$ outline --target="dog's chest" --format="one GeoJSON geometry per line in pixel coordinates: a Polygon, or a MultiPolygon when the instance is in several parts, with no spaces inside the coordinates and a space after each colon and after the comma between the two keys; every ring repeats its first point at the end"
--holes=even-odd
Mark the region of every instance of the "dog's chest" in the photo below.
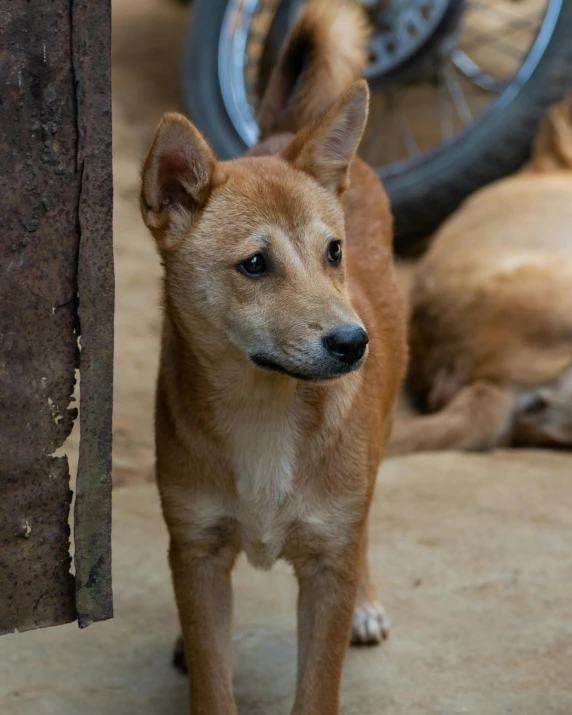
{"type": "Polygon", "coordinates": [[[241,535],[242,545],[249,560],[252,564],[261,568],[270,568],[281,552],[289,525],[296,516],[292,512],[291,492],[298,459],[299,441],[298,419],[291,411],[272,404],[245,406],[236,417],[232,432],[232,461],[238,498],[236,517],[241,535]]]}

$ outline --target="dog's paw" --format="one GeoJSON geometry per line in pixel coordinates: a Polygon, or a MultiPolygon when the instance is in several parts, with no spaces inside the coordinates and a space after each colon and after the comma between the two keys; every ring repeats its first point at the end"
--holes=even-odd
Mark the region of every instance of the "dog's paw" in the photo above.
{"type": "Polygon", "coordinates": [[[187,674],[187,667],[184,649],[184,642],[181,634],[176,640],[174,649],[173,654],[172,663],[175,668],[183,674],[187,674]]]}
{"type": "Polygon", "coordinates": [[[351,639],[351,645],[378,645],[389,635],[390,623],[381,604],[377,601],[367,601],[358,605],[354,612],[352,624],[351,639]]]}

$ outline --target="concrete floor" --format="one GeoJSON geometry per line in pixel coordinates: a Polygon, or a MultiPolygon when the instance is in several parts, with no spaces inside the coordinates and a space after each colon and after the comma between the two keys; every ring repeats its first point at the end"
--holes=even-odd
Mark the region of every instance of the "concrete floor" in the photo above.
{"type": "MultiPolygon", "coordinates": [[[[393,625],[392,636],[382,647],[349,651],[343,683],[342,715],[459,715],[570,715],[572,708],[572,499],[571,458],[566,455],[532,452],[502,452],[492,456],[440,455],[391,460],[382,469],[372,514],[372,566],[393,625]]],[[[114,564],[116,619],[80,631],[73,625],[0,638],[0,712],[6,715],[184,715],[186,682],[169,664],[177,623],[166,560],[167,539],[152,485],[119,488],[115,493],[114,564]]],[[[241,715],[286,715],[292,705],[295,669],[295,583],[287,566],[280,564],[270,573],[256,572],[241,560],[235,576],[235,687],[241,715]]]]}
{"type": "MultiPolygon", "coordinates": [[[[343,684],[343,715],[458,715],[570,715],[572,711],[572,455],[534,452],[504,452],[485,456],[443,454],[388,461],[383,468],[371,519],[373,570],[394,627],[391,639],[380,648],[349,652],[343,684]]],[[[179,47],[186,23],[186,8],[171,0],[114,0],[113,50],[116,303],[116,354],[114,432],[114,567],[116,619],[79,632],[75,625],[0,637],[0,712],[4,715],[178,715],[186,713],[186,681],[170,667],[171,648],[178,628],[166,559],[166,537],[152,481],[152,406],[158,347],[159,261],[139,216],[137,167],[163,111],[179,108],[179,47]]],[[[264,575],[241,563],[236,574],[236,691],[241,715],[288,714],[293,698],[295,663],[294,583],[286,565],[264,575]]]]}

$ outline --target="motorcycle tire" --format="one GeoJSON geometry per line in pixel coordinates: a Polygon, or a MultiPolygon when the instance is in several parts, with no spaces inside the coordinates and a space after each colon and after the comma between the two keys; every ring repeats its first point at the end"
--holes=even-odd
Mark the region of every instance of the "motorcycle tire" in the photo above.
{"type": "MultiPolygon", "coordinates": [[[[558,15],[552,26],[552,32],[533,70],[522,80],[516,75],[499,97],[457,135],[427,154],[411,162],[376,169],[389,196],[395,220],[396,250],[404,249],[415,240],[429,235],[471,194],[483,186],[517,170],[527,158],[540,121],[549,105],[561,99],[572,86],[572,0],[561,0],[558,15]]],[[[230,159],[241,155],[247,148],[228,116],[219,85],[218,51],[219,36],[229,0],[196,0],[192,11],[183,56],[183,95],[188,116],[204,134],[220,159],[230,159]]]]}

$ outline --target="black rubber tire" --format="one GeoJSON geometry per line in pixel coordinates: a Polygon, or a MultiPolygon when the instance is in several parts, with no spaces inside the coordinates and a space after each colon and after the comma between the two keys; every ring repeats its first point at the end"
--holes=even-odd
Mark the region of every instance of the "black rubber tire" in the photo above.
{"type": "Polygon", "coordinates": [[[218,69],[218,59],[219,37],[228,0],[195,0],[191,11],[188,30],[183,53],[183,98],[187,115],[205,136],[218,158],[224,160],[238,157],[248,148],[235,129],[227,113],[220,87],[218,69]]]}
{"type": "MultiPolygon", "coordinates": [[[[481,187],[518,169],[526,159],[540,120],[549,105],[558,100],[572,87],[572,0],[563,0],[553,33],[543,55],[532,73],[511,99],[499,110],[494,103],[459,135],[409,168],[384,176],[383,169],[378,172],[389,195],[395,219],[396,249],[405,249],[413,240],[429,235],[469,195],[481,187]]],[[[227,114],[219,86],[218,69],[218,53],[219,35],[228,0],[196,0],[191,16],[183,59],[183,94],[189,117],[205,135],[219,158],[224,159],[237,157],[247,149],[227,114]]]]}

